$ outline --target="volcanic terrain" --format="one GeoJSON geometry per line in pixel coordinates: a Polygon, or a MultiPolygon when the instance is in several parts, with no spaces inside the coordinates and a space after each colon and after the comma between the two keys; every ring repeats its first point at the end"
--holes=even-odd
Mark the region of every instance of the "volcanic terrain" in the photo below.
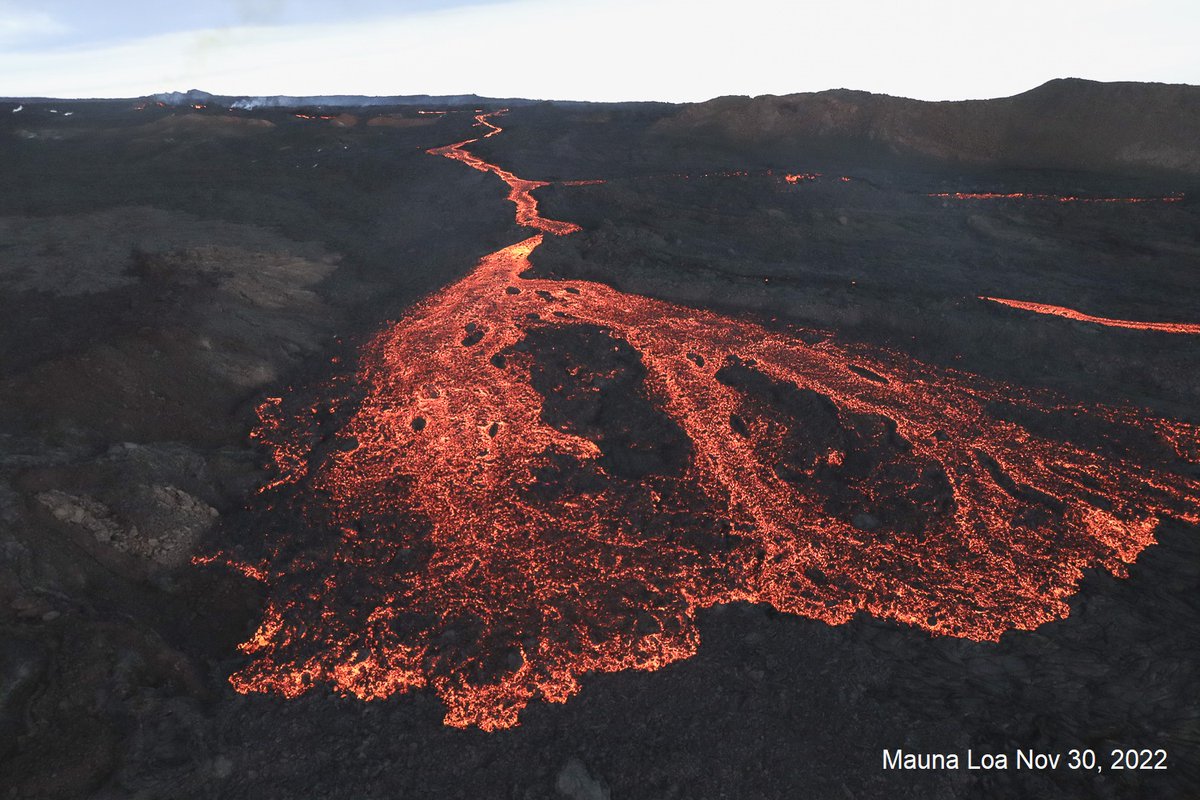
{"type": "Polygon", "coordinates": [[[3,521],[0,778],[14,796],[329,797],[753,797],[1192,796],[1200,785],[1196,751],[1200,490],[1200,226],[1196,151],[1187,149],[1191,88],[1055,82],[1018,99],[929,105],[849,93],[715,101],[697,106],[560,104],[258,108],[206,96],[107,102],[30,102],[0,121],[0,160],[14,190],[1,198],[0,515],[3,521]],[[1001,751],[1166,748],[1168,771],[888,773],[880,750],[963,751],[1001,751]]]}

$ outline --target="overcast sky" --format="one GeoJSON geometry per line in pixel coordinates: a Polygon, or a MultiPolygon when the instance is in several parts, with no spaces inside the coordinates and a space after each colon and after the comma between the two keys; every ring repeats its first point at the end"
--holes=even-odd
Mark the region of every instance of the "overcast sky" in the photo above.
{"type": "Polygon", "coordinates": [[[780,94],[845,87],[926,99],[957,99],[1008,96],[1058,76],[1200,84],[1200,0],[866,0],[706,2],[702,0],[346,0],[336,3],[307,0],[139,0],[104,2],[93,0],[0,0],[0,96],[127,97],[194,87],[219,94],[474,94],[559,99],[695,101],[726,94],[780,94]]]}

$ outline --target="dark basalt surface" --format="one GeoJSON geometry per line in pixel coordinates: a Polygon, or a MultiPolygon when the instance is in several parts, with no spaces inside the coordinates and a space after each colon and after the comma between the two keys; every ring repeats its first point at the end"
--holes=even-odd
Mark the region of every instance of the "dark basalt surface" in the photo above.
{"type": "Polygon", "coordinates": [[[531,376],[533,388],[543,396],[543,417],[558,429],[596,441],[601,449],[600,467],[617,479],[637,479],[656,474],[679,475],[686,467],[692,443],[674,421],[654,407],[644,388],[645,369],[639,353],[623,340],[616,339],[594,326],[574,326],[554,329],[536,329],[518,345],[536,354],[531,376]]]}
{"type": "MultiPolygon", "coordinates": [[[[266,479],[261,452],[247,437],[259,401],[348,373],[360,342],[425,294],[468,272],[479,257],[522,238],[497,179],[424,152],[473,135],[469,112],[411,125],[338,127],[278,110],[190,112],[90,102],[67,120],[34,103],[0,121],[0,302],[0,797],[965,798],[969,797],[1190,798],[1199,795],[1200,540],[1194,527],[1169,521],[1123,580],[1089,574],[1064,620],[990,644],[929,635],[862,616],[839,628],[741,603],[703,611],[699,654],[658,671],[594,675],[567,704],[531,703],[517,728],[492,733],[445,728],[438,699],[420,692],[369,704],[316,690],[296,700],[234,694],[226,678],[246,660],[237,649],[261,618],[262,592],[236,572],[188,563],[193,554],[253,536],[263,523],[252,492],[266,479]],[[1092,747],[1106,766],[1111,748],[1168,748],[1168,772],[883,772],[880,751],[1055,751],[1092,747]]],[[[505,135],[479,143],[476,152],[524,177],[548,180],[607,178],[607,184],[539,189],[545,215],[582,224],[582,233],[547,240],[532,258],[538,274],[603,281],[631,292],[824,330],[1016,385],[1053,388],[1070,401],[1126,404],[1200,423],[1200,337],[1117,330],[995,307],[977,295],[1037,299],[1119,318],[1200,321],[1200,185],[1190,170],[1105,161],[1098,145],[1083,165],[1029,147],[1003,162],[879,148],[846,135],[809,149],[799,137],[719,133],[740,107],[725,101],[714,114],[665,106],[521,107],[505,117],[505,135]],[[946,201],[926,194],[946,191],[1040,192],[1099,196],[1188,195],[1180,204],[1121,205],[946,201]],[[779,174],[804,171],[827,179],[790,186],[779,174]],[[746,168],[748,177],[700,176],[746,168]]],[[[904,460],[904,441],[878,436],[885,419],[830,420],[818,395],[770,383],[749,364],[727,365],[721,379],[756,398],[762,412],[805,422],[776,467],[787,481],[817,481],[874,535],[917,535],[922,514],[946,513],[943,482],[904,460]],[[857,508],[852,479],[884,470],[912,489],[901,508],[857,508]],[[840,474],[811,472],[812,454],[834,439],[854,455],[840,474]],[[888,453],[855,450],[865,439],[889,441],[888,453]]],[[[571,325],[527,338],[547,422],[601,442],[607,468],[627,482],[680,469],[689,441],[646,402],[638,353],[603,330],[571,325]]],[[[1070,416],[1020,420],[1072,437],[1070,416]]],[[[589,480],[568,462],[547,485],[589,480]]]]}

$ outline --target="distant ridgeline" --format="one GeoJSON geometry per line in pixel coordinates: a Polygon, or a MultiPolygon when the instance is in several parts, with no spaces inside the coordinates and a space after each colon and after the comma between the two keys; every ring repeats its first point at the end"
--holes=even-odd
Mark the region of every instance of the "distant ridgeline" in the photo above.
{"type": "MultiPolygon", "coordinates": [[[[1106,83],[1076,79],[1058,79],[1009,98],[931,102],[843,89],[778,96],[731,96],[678,106],[678,110],[654,124],[652,133],[662,138],[702,142],[771,161],[793,160],[798,152],[812,158],[846,158],[863,167],[876,160],[883,167],[910,160],[968,166],[1184,176],[1200,181],[1200,86],[1133,82],[1106,83]]],[[[140,99],[180,108],[200,105],[242,110],[277,108],[354,108],[390,106],[515,108],[548,102],[534,99],[481,97],[475,94],[370,96],[353,95],[287,96],[217,95],[194,89],[184,92],[167,92],[140,99]]],[[[564,107],[659,105],[669,109],[670,104],[632,103],[607,104],[555,100],[554,105],[564,107]]],[[[0,98],[14,105],[63,102],[48,98],[0,98]]],[[[1174,187],[1191,198],[1199,195],[1189,186],[1174,187]]]]}
{"type": "Polygon", "coordinates": [[[202,104],[209,104],[238,109],[278,108],[345,107],[360,107],[418,105],[429,107],[452,107],[502,104],[510,107],[535,104],[543,101],[515,98],[485,98],[474,94],[456,95],[428,95],[372,96],[350,95],[306,96],[227,96],[215,95],[195,89],[184,92],[169,92],[152,95],[149,99],[169,106],[180,107],[202,104]]]}
{"type": "Polygon", "coordinates": [[[851,148],[857,156],[872,148],[882,157],[910,157],[988,166],[1118,172],[1162,171],[1200,176],[1200,85],[1124,82],[1108,83],[1062,78],[1009,98],[929,102],[843,89],[781,96],[726,96],[686,107],[656,125],[657,132],[668,137],[698,138],[739,148],[836,153],[839,148],[851,148]]]}

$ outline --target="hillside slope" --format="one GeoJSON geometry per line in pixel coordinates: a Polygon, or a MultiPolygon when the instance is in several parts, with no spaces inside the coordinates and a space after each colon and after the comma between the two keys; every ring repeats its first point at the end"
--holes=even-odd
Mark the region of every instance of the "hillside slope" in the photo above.
{"type": "Polygon", "coordinates": [[[815,147],[826,150],[854,143],[860,146],[875,144],[879,155],[929,157],[939,160],[1010,167],[1077,169],[1093,171],[1167,171],[1200,175],[1200,86],[1140,83],[1106,83],[1062,78],[1012,97],[984,100],[929,102],[847,90],[777,96],[725,97],[689,106],[657,125],[657,132],[674,138],[719,138],[732,146],[815,147]]]}

